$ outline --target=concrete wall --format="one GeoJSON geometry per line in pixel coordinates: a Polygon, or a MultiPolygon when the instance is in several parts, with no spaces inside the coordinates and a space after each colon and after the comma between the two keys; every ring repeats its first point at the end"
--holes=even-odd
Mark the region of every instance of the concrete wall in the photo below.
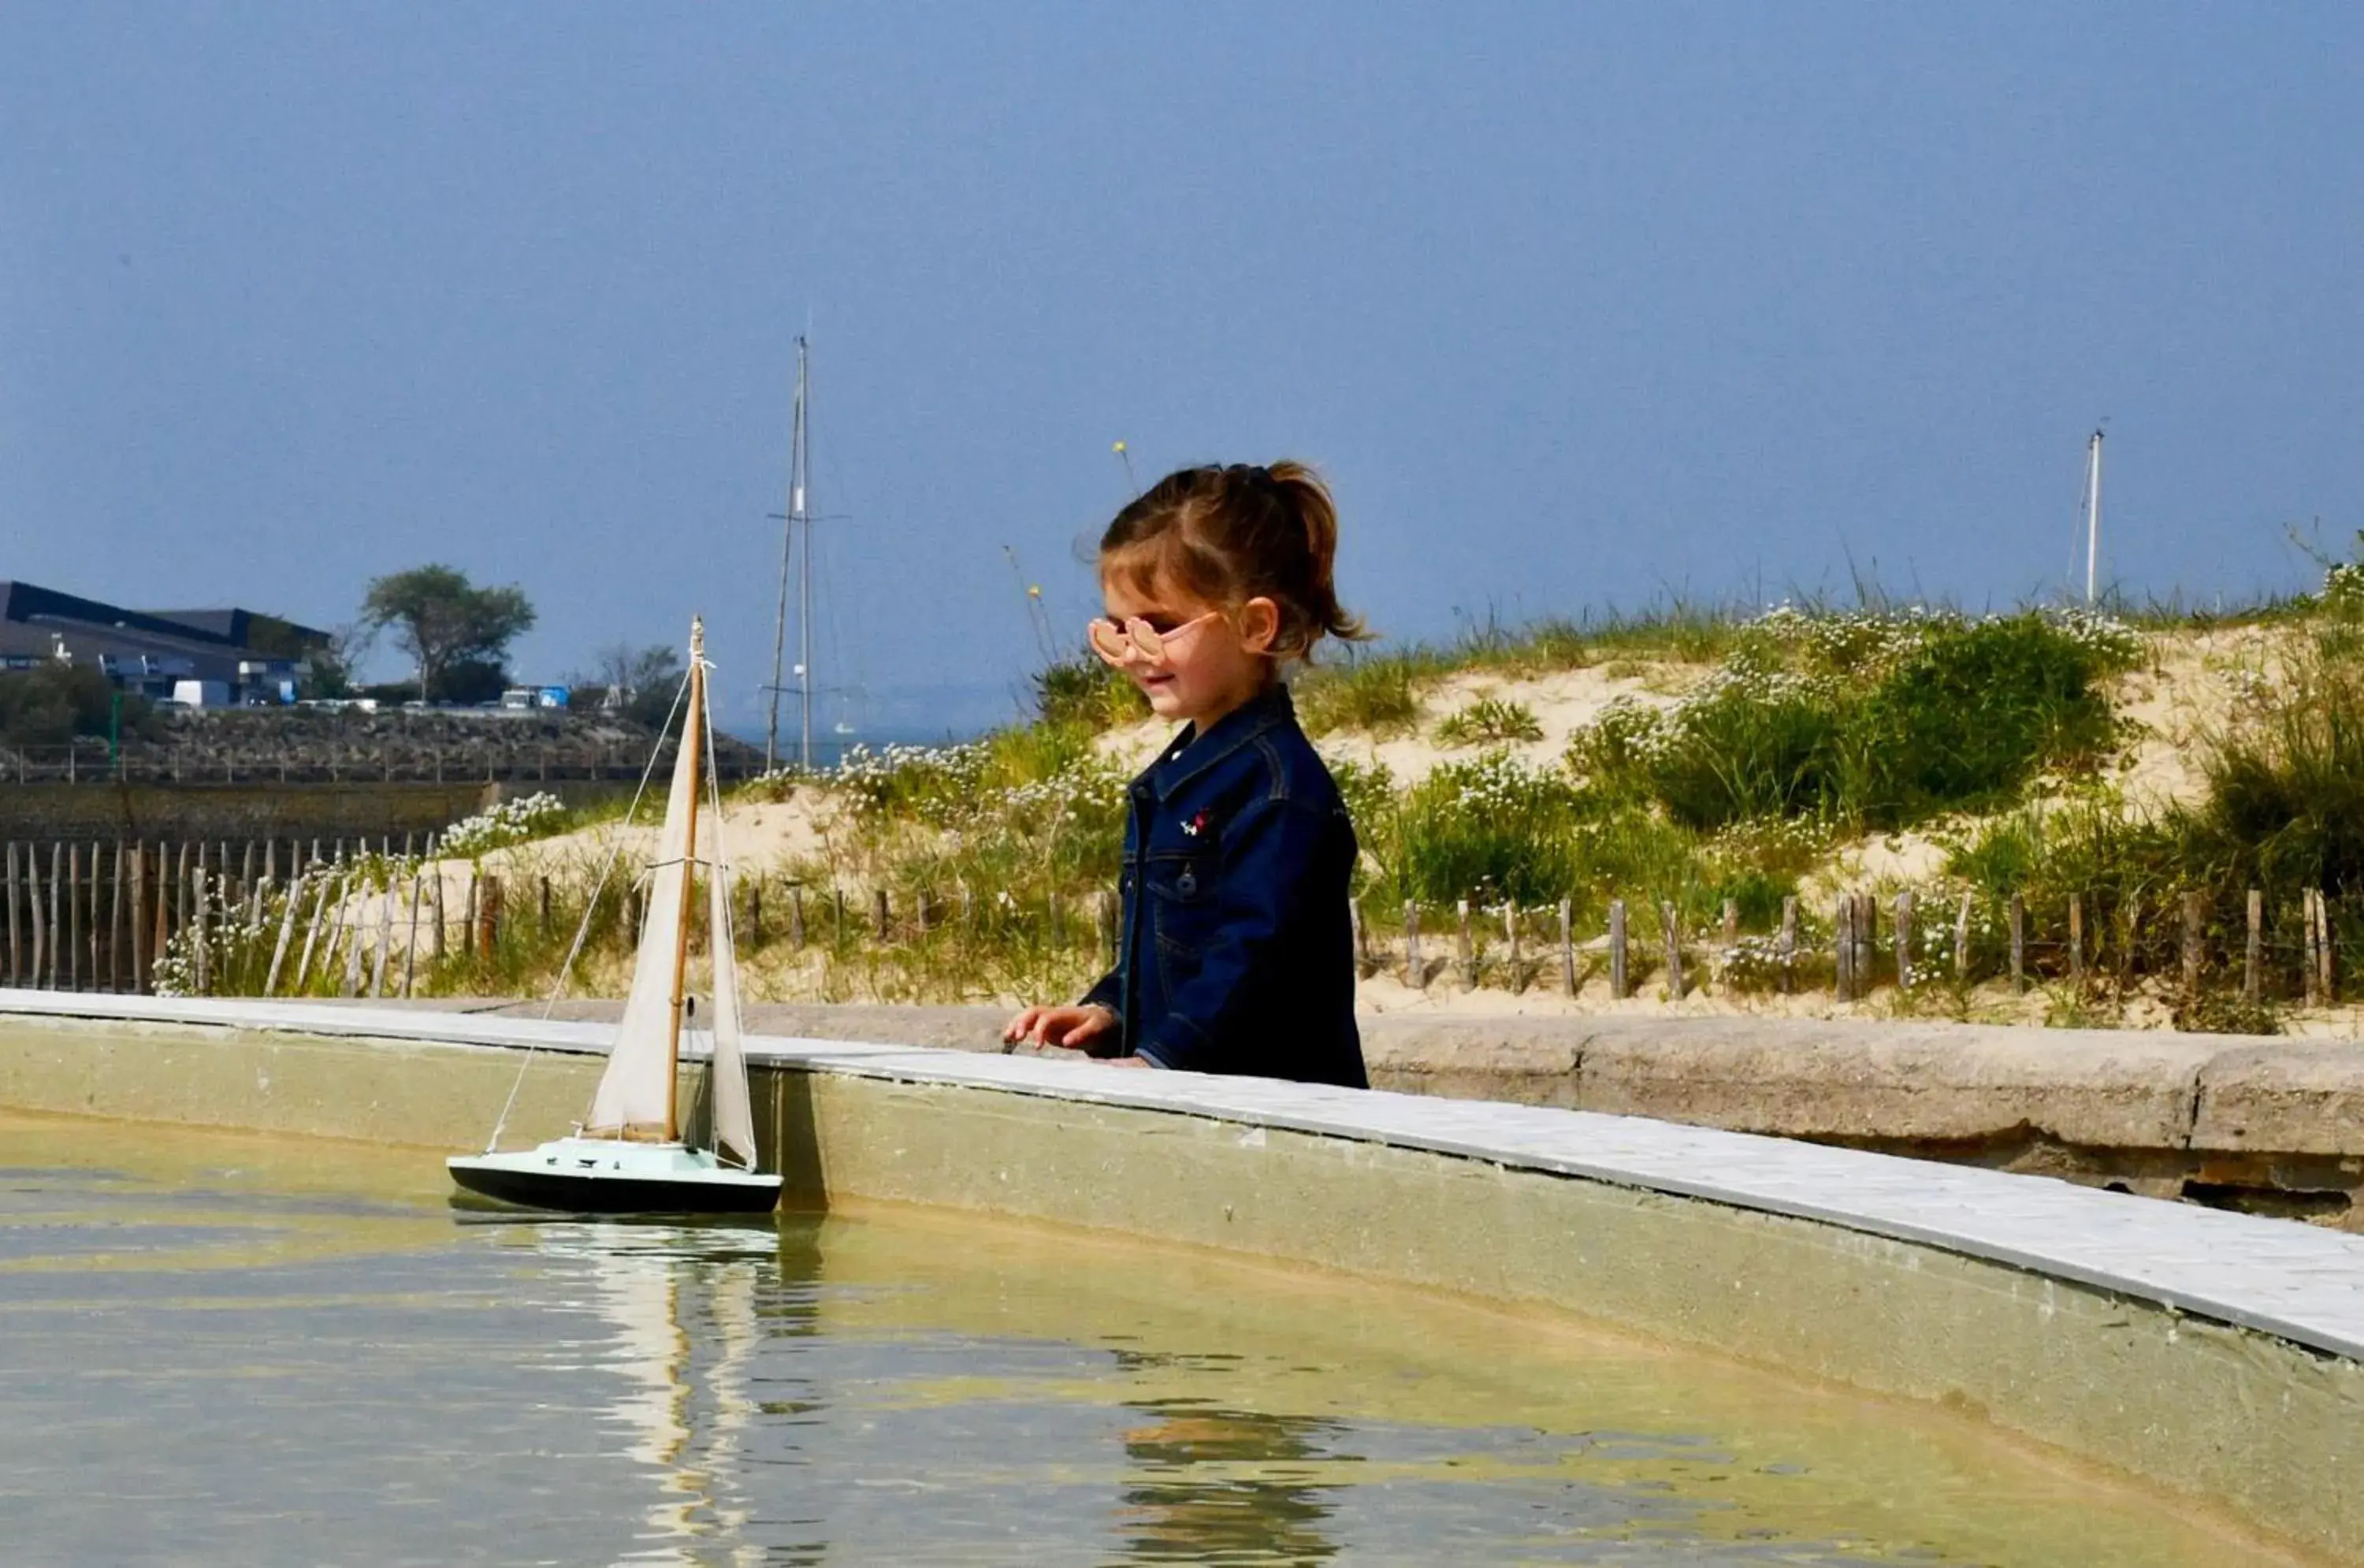
{"type": "MultiPolygon", "coordinates": [[[[801,1202],[908,1201],[1200,1246],[1561,1310],[1810,1377],[1930,1401],[2123,1469],[2345,1561],[2364,1562],[2364,1490],[2351,1475],[2364,1444],[2364,1311],[2350,1305],[2364,1243],[2303,1228],[2085,1193],[2057,1184],[1627,1120],[910,1051],[777,1042],[758,1050],[753,1088],[765,1159],[801,1202]],[[2091,1223],[2096,1257],[2134,1231],[2152,1238],[2121,1255],[2190,1251],[2178,1278],[2219,1281],[2225,1307],[2200,1313],[2171,1285],[2113,1284],[2045,1215],[2091,1223]],[[1954,1232],[1948,1218],[2027,1205],[2026,1247],[1989,1225],[1954,1232]],[[1715,1165],[1773,1170],[1754,1190],[1790,1198],[1712,1196],[1715,1165]],[[1848,1207],[1883,1184],[1911,1225],[1848,1207]],[[2348,1282],[2329,1297],[2304,1295],[2306,1271],[2348,1282]],[[2261,1328],[2279,1310],[2322,1325],[2303,1331],[2261,1328]],[[2246,1328],[2241,1292],[2254,1288],[2263,1315],[2246,1328]],[[1656,1159],[1619,1161],[1616,1141],[1656,1159]]],[[[560,1131],[586,1098],[598,1064],[596,1029],[326,1008],[284,1009],[287,1029],[335,1030],[346,1039],[172,1018],[268,1018],[251,1006],[90,1003],[139,1018],[0,1018],[0,1105],[473,1149],[509,1089],[519,1051],[405,1036],[545,1040],[512,1122],[511,1145],[560,1131]]],[[[76,1005],[33,997],[26,1010],[76,1005]]]]}
{"type": "MultiPolygon", "coordinates": [[[[1361,1020],[1373,1086],[1399,1092],[1630,1115],[1998,1168],[2364,1230],[2364,1043],[2135,1031],[2046,1029],[1920,1022],[1734,1018],[1500,1017],[1411,1014],[1361,1020]]],[[[993,1051],[1006,1014],[997,1008],[764,1004],[750,1009],[751,1026],[774,1034],[993,1051]]],[[[562,1018],[613,1019],[619,1003],[563,1003],[562,1018]]],[[[540,1017],[543,1005],[485,1002],[484,1010],[540,1017]]]]}

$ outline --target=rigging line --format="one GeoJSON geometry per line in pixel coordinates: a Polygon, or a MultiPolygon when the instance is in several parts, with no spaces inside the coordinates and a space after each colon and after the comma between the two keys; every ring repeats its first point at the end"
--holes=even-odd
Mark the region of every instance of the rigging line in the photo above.
{"type": "MultiPolygon", "coordinates": [[[[622,852],[624,833],[619,832],[611,842],[609,852],[587,901],[585,913],[541,1015],[541,1021],[549,1020],[586,940],[597,906],[597,899],[622,852]]],[[[628,828],[644,795],[662,750],[662,738],[670,731],[675,715],[679,712],[689,683],[686,673],[663,724],[622,822],[628,828]]],[[[529,1045],[484,1152],[494,1153],[538,1047],[538,1042],[529,1045]]]]}
{"type": "MultiPolygon", "coordinates": [[[[723,817],[709,702],[705,738],[708,763],[707,782],[713,810],[712,849],[714,874],[723,878],[722,930],[709,930],[709,982],[711,989],[713,953],[727,946],[735,963],[735,910],[730,895],[729,861],[723,844],[723,817]]],[[[718,1131],[713,1139],[718,1163],[726,1161],[718,1131]]],[[[742,1014],[741,1020],[741,1072],[744,1073],[744,1032],[742,1014]]],[[[708,1029],[719,1021],[719,999],[713,1002],[716,1018],[708,1029]]],[[[709,1120],[716,1096],[709,1086],[709,1120]]],[[[709,1046],[709,1075],[717,1070],[709,1046]]],[[[754,1162],[751,1160],[740,1168],[754,1172],[754,1162]]]]}

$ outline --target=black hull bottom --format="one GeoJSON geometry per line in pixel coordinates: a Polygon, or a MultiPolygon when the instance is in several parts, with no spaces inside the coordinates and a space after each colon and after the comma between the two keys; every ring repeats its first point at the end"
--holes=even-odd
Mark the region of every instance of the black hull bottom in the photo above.
{"type": "Polygon", "coordinates": [[[568,1214],[680,1216],[726,1214],[766,1214],[777,1207],[779,1184],[577,1176],[552,1170],[546,1173],[456,1167],[451,1173],[460,1185],[485,1197],[523,1207],[568,1214]]]}

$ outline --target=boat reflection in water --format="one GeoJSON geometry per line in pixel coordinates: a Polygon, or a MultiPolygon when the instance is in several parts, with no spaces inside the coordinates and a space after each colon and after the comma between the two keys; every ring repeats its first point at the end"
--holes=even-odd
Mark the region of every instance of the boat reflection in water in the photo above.
{"type": "Polygon", "coordinates": [[[758,1322],[757,1301],[779,1273],[780,1247],[772,1227],[635,1225],[544,1223],[531,1228],[536,1252],[583,1269],[591,1307],[611,1330],[591,1363],[611,1374],[617,1385],[604,1418],[625,1456],[645,1469],[655,1488],[640,1511],[641,1561],[685,1562],[716,1561],[690,1543],[742,1543],[722,1561],[761,1561],[764,1553],[744,1542],[753,1520],[744,1495],[748,1433],[760,1414],[750,1388],[749,1371],[767,1328],[758,1322]]]}

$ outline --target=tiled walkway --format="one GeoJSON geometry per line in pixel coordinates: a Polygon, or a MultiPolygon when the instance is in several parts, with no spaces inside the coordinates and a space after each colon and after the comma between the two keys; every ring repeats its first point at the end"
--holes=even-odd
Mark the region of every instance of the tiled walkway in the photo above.
{"type": "MultiPolygon", "coordinates": [[[[2341,1357],[2364,1359],[2364,1237],[2086,1188],[2050,1179],[1934,1163],[1631,1118],[1191,1074],[1113,1071],[1087,1063],[808,1040],[751,1040],[753,1060],[805,1063],[820,1070],[1146,1108],[1436,1151],[1797,1217],[1992,1260],[2264,1331],[2341,1357]]],[[[311,1033],[596,1053],[605,1050],[611,1028],[393,1009],[245,1001],[90,996],[0,990],[0,1013],[198,1023],[311,1033]]]]}

